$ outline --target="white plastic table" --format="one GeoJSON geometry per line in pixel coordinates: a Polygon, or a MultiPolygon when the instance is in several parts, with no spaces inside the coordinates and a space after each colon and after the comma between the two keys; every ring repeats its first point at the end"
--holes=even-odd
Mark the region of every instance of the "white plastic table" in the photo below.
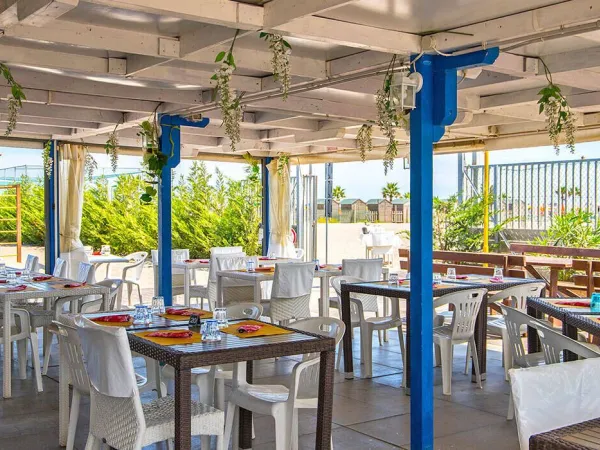
{"type": "Polygon", "coordinates": [[[127,258],[120,256],[108,254],[109,255],[91,255],[88,257],[89,263],[93,265],[96,271],[100,265],[106,264],[106,278],[110,277],[109,276],[109,269],[111,263],[128,263],[130,260],[127,258]]]}

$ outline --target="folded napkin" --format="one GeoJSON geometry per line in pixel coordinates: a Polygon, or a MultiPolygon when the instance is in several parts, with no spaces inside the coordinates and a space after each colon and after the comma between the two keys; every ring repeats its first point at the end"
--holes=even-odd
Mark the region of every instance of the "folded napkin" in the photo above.
{"type": "Polygon", "coordinates": [[[82,287],[86,285],[86,282],[81,283],[77,282],[72,282],[64,285],[65,288],[73,288],[82,287]]]}
{"type": "Polygon", "coordinates": [[[505,282],[503,281],[505,280],[501,279],[495,277],[493,277],[489,279],[490,282],[495,283],[500,283],[505,282]]]}
{"type": "Polygon", "coordinates": [[[269,260],[275,260],[278,258],[262,257],[257,258],[262,261],[269,260]]]}
{"type": "Polygon", "coordinates": [[[16,270],[15,275],[19,276],[23,273],[21,271],[17,271],[16,270]]]}
{"type": "Polygon", "coordinates": [[[564,306],[585,307],[590,307],[590,301],[558,301],[553,303],[556,305],[564,306]]]}
{"type": "Polygon", "coordinates": [[[32,280],[37,282],[41,281],[45,281],[50,279],[53,277],[50,275],[39,275],[41,276],[36,276],[32,278],[32,280]]]}
{"type": "Polygon", "coordinates": [[[322,269],[327,267],[327,265],[326,264],[323,264],[319,265],[319,269],[320,267],[322,269]]]}
{"type": "Polygon", "coordinates": [[[7,289],[7,292],[16,292],[23,291],[28,288],[27,287],[26,285],[16,285],[18,286],[14,286],[7,289]]]}
{"type": "Polygon", "coordinates": [[[173,315],[190,316],[194,313],[191,310],[187,309],[166,308],[166,314],[173,315]]]}
{"type": "Polygon", "coordinates": [[[187,259],[183,261],[186,263],[192,263],[196,261],[197,260],[191,259],[187,259]]]}
{"type": "Polygon", "coordinates": [[[0,279],[0,284],[6,284],[8,283],[8,279],[0,279]]]}
{"type": "Polygon", "coordinates": [[[101,252],[99,251],[95,251],[91,254],[94,256],[101,256],[101,252]]]}
{"type": "Polygon", "coordinates": [[[132,317],[130,315],[126,314],[121,314],[123,315],[111,315],[96,317],[92,319],[91,320],[95,322],[110,322],[123,323],[130,322],[132,321],[132,317]]]}
{"type": "Polygon", "coordinates": [[[469,278],[468,275],[456,275],[456,279],[461,280],[465,280],[469,278]]]}
{"type": "Polygon", "coordinates": [[[238,328],[238,332],[241,333],[250,333],[255,332],[261,329],[263,327],[260,325],[243,325],[238,328]]]}
{"type": "Polygon", "coordinates": [[[190,338],[193,336],[193,332],[183,330],[179,331],[173,330],[175,331],[159,331],[153,332],[146,334],[146,337],[169,338],[174,338],[181,339],[190,338]]]}

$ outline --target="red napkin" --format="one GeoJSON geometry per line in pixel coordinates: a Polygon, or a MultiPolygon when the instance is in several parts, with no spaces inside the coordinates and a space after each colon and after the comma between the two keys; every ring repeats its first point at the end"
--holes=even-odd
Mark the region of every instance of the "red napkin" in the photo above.
{"type": "Polygon", "coordinates": [[[194,313],[193,312],[187,309],[166,308],[166,314],[173,315],[190,316],[194,313]]]}
{"type": "Polygon", "coordinates": [[[22,291],[28,288],[27,287],[26,285],[18,285],[7,289],[8,292],[17,292],[22,291]]]}
{"type": "Polygon", "coordinates": [[[92,321],[99,322],[110,322],[123,323],[130,322],[133,318],[129,315],[123,314],[125,315],[113,315],[103,316],[97,317],[92,319],[92,321]]]}
{"type": "Polygon", "coordinates": [[[16,270],[15,275],[19,276],[23,273],[21,271],[17,271],[16,270]]]}
{"type": "Polygon", "coordinates": [[[464,280],[468,279],[468,275],[456,275],[456,279],[460,280],[464,280]]]}
{"type": "Polygon", "coordinates": [[[94,251],[92,254],[92,255],[97,256],[101,256],[101,252],[99,251],[94,251]]]}
{"type": "Polygon", "coordinates": [[[81,283],[77,282],[73,282],[64,285],[65,288],[73,288],[82,287],[86,285],[86,282],[81,283]]]}
{"type": "Polygon", "coordinates": [[[266,261],[275,260],[278,258],[264,257],[259,257],[258,259],[262,261],[268,260],[266,261]]]}
{"type": "Polygon", "coordinates": [[[322,264],[318,267],[322,269],[327,267],[327,265],[326,264],[322,264]]]}
{"type": "Polygon", "coordinates": [[[7,284],[8,282],[8,280],[6,279],[0,279],[0,284],[7,284]]]}
{"type": "Polygon", "coordinates": [[[500,279],[498,278],[493,277],[489,279],[490,282],[495,283],[501,283],[505,281],[502,279],[500,279]]]}
{"type": "Polygon", "coordinates": [[[261,329],[263,327],[259,325],[243,325],[238,328],[238,332],[243,333],[250,333],[255,332],[261,329]]]}
{"type": "Polygon", "coordinates": [[[50,279],[53,277],[49,275],[39,275],[41,276],[36,276],[32,278],[32,280],[37,282],[41,281],[45,281],[50,279]]]}
{"type": "Polygon", "coordinates": [[[344,268],[341,266],[342,265],[338,266],[338,270],[342,270],[344,268]]]}
{"type": "Polygon", "coordinates": [[[201,263],[209,263],[209,260],[207,259],[199,259],[198,261],[201,263]]]}
{"type": "Polygon", "coordinates": [[[590,307],[590,301],[558,301],[553,303],[557,304],[555,305],[567,306],[586,307],[590,307]]]}
{"type": "Polygon", "coordinates": [[[191,259],[187,259],[183,261],[186,263],[192,263],[196,261],[192,259],[191,259]]]}
{"type": "Polygon", "coordinates": [[[181,330],[183,331],[158,331],[147,334],[146,337],[169,338],[189,338],[193,336],[193,332],[189,331],[181,330]]]}

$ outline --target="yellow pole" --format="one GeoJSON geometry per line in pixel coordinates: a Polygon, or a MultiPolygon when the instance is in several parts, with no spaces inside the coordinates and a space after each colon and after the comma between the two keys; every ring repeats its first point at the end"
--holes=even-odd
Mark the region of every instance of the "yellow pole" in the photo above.
{"type": "Polygon", "coordinates": [[[485,150],[484,155],[484,169],[483,192],[484,213],[483,220],[483,253],[489,253],[489,193],[490,189],[489,168],[489,152],[485,150]]]}

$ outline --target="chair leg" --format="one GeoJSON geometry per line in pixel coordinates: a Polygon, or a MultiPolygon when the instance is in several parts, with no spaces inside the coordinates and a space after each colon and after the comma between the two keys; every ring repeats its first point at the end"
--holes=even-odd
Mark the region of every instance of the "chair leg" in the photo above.
{"type": "Polygon", "coordinates": [[[343,341],[340,341],[339,345],[338,343],[338,352],[337,356],[335,369],[338,371],[340,370],[341,361],[343,349],[343,341]]]}
{"type": "MultiPolygon", "coordinates": [[[[234,432],[233,427],[235,416],[237,412],[237,405],[229,401],[226,411],[225,419],[224,442],[224,446],[227,450],[229,447],[229,443],[232,436],[232,432],[234,432]]],[[[235,450],[236,448],[234,445],[233,449],[235,450]]]]}
{"type": "Polygon", "coordinates": [[[37,388],[37,392],[43,392],[43,387],[41,370],[40,363],[39,350],[38,337],[36,332],[32,331],[30,335],[31,348],[32,354],[32,361],[37,388]]]}
{"type": "Polygon", "coordinates": [[[466,376],[468,373],[468,367],[471,357],[471,351],[470,344],[468,344],[467,347],[465,364],[464,373],[466,376]]]}
{"type": "Polygon", "coordinates": [[[275,423],[275,450],[289,450],[291,430],[287,429],[287,425],[288,421],[286,415],[281,416],[279,415],[274,415],[275,423]]]}
{"type": "Polygon", "coordinates": [[[128,305],[131,306],[131,300],[133,288],[133,286],[131,283],[127,283],[127,287],[128,301],[128,305]]]}
{"type": "Polygon", "coordinates": [[[225,402],[225,386],[224,379],[216,379],[214,387],[214,404],[217,409],[224,410],[225,402]]]}
{"type": "Polygon", "coordinates": [[[509,395],[509,402],[507,416],[507,420],[513,420],[514,418],[514,405],[513,401],[512,392],[510,392],[509,395]]]}
{"type": "Polygon", "coordinates": [[[470,343],[472,350],[473,365],[475,369],[476,379],[478,385],[481,390],[482,388],[482,384],[479,366],[478,356],[474,338],[473,336],[470,341],[470,343]]]}
{"type": "Polygon", "coordinates": [[[201,439],[200,437],[201,443],[201,449],[210,449],[210,442],[211,440],[209,435],[201,435],[201,439]]]}
{"type": "Polygon", "coordinates": [[[434,361],[435,367],[440,367],[442,363],[441,360],[441,355],[440,346],[436,344],[435,346],[434,344],[434,361]]]}
{"type": "Polygon", "coordinates": [[[502,337],[503,359],[503,365],[505,373],[505,381],[509,381],[509,376],[508,372],[512,367],[512,355],[511,351],[510,342],[506,331],[504,329],[502,332],[502,337]]]}
{"type": "Polygon", "coordinates": [[[44,356],[43,369],[42,374],[47,375],[49,365],[50,361],[51,347],[53,339],[53,335],[48,332],[46,337],[46,328],[44,328],[44,356]]]}
{"type": "Polygon", "coordinates": [[[74,450],[74,445],[75,435],[77,430],[77,426],[79,414],[81,394],[77,389],[73,389],[73,393],[69,420],[69,424],[67,438],[67,443],[66,450],[74,450]]]}
{"type": "Polygon", "coordinates": [[[217,435],[216,438],[216,443],[215,450],[224,450],[224,439],[223,435],[217,435]]]}
{"type": "Polygon", "coordinates": [[[298,426],[298,409],[296,408],[295,407],[292,416],[292,429],[290,434],[291,438],[291,450],[298,450],[298,441],[299,437],[298,435],[299,431],[298,426]]]}
{"type": "MultiPolygon", "coordinates": [[[[382,332],[383,331],[379,330],[377,331],[378,335],[379,346],[381,346],[383,345],[382,332]]],[[[379,311],[375,312],[375,317],[379,317],[379,311]]],[[[384,301],[385,303],[385,300],[384,301]]]]}
{"type": "Polygon", "coordinates": [[[400,348],[402,357],[403,365],[403,372],[401,386],[405,388],[405,376],[407,367],[406,362],[405,342],[404,341],[403,330],[401,326],[397,327],[399,338],[400,348]]]}
{"type": "Polygon", "coordinates": [[[16,340],[18,358],[19,370],[19,378],[23,380],[26,379],[27,357],[27,343],[26,339],[21,339],[17,341],[16,340]]]}
{"type": "Polygon", "coordinates": [[[364,354],[364,370],[365,378],[372,378],[372,339],[373,331],[366,326],[362,326],[361,329],[361,341],[363,342],[364,354]]]}
{"type": "Polygon", "coordinates": [[[137,289],[138,293],[139,300],[140,304],[143,304],[143,300],[141,292],[141,289],[139,284],[136,284],[137,289]]]}
{"type": "Polygon", "coordinates": [[[444,395],[451,395],[451,390],[452,368],[453,364],[452,357],[452,344],[450,340],[443,339],[439,341],[439,346],[441,357],[442,378],[443,392],[444,395]]]}
{"type": "Polygon", "coordinates": [[[102,444],[101,440],[92,435],[92,433],[89,433],[85,448],[85,450],[100,450],[102,444]]]}

